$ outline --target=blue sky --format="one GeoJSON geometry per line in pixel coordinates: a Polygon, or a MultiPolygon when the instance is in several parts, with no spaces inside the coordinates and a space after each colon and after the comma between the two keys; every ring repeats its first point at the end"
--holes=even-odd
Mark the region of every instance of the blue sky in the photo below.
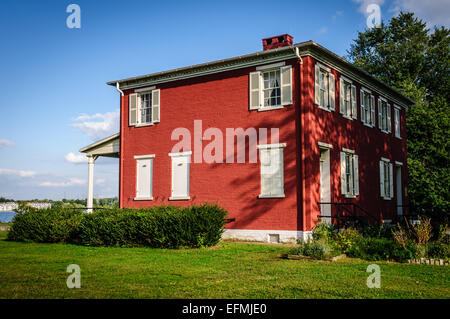
{"type": "MultiPolygon", "coordinates": [[[[380,4],[382,20],[388,20],[402,9],[413,11],[431,26],[435,24],[449,26],[449,0],[420,1],[416,0],[278,1],[140,1],[136,0],[120,1],[53,0],[41,1],[1,0],[0,5],[0,34],[2,41],[0,53],[0,196],[17,199],[48,198],[86,198],[87,165],[77,150],[96,140],[118,132],[119,94],[114,88],[106,85],[108,81],[255,52],[262,49],[261,38],[286,33],[294,35],[294,42],[313,40],[340,55],[344,55],[358,32],[367,28],[365,9],[369,3],[380,4]],[[70,29],[66,26],[67,6],[73,2],[81,7],[81,29],[70,29]]],[[[101,158],[96,163],[94,197],[118,196],[118,160],[101,158]]]]}

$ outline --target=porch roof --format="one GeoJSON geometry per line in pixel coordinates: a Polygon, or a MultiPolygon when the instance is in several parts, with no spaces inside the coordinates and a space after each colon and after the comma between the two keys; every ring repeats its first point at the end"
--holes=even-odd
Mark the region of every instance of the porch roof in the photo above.
{"type": "Polygon", "coordinates": [[[120,151],[120,132],[110,136],[103,139],[97,141],[87,146],[80,149],[79,152],[84,153],[88,156],[101,156],[118,158],[120,151]]]}

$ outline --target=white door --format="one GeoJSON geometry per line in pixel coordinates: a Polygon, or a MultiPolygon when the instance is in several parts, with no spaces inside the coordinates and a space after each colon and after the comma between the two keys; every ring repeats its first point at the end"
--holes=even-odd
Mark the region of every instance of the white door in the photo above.
{"type": "Polygon", "coordinates": [[[398,165],[396,167],[396,184],[397,210],[397,214],[399,215],[403,215],[403,211],[402,192],[402,181],[401,170],[402,166],[398,165]]]}
{"type": "Polygon", "coordinates": [[[137,159],[137,179],[136,198],[152,198],[152,169],[153,159],[137,159]]]}
{"type": "Polygon", "coordinates": [[[179,198],[185,199],[189,198],[189,169],[190,155],[186,156],[176,156],[172,157],[172,194],[171,198],[174,199],[181,199],[179,198]]]}
{"type": "MultiPolygon", "coordinates": [[[[325,203],[331,203],[330,178],[330,158],[329,153],[330,153],[328,149],[321,149],[320,152],[320,202],[325,203]]],[[[331,204],[321,204],[321,216],[331,216],[331,204]]],[[[322,218],[323,221],[327,223],[331,223],[331,218],[322,218]]]]}

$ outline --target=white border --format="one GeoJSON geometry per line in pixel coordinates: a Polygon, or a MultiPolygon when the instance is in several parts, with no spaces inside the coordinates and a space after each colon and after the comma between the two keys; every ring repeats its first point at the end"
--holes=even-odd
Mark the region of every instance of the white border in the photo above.
{"type": "Polygon", "coordinates": [[[269,235],[279,235],[279,239],[280,243],[295,243],[301,241],[306,241],[310,238],[312,238],[312,231],[273,230],[261,230],[239,229],[226,229],[222,235],[222,239],[246,240],[247,241],[269,242],[269,235]]]}

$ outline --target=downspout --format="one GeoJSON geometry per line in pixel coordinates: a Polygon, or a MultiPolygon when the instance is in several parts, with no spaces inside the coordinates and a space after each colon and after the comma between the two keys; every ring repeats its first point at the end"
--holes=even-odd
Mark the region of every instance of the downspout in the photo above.
{"type": "Polygon", "coordinates": [[[122,164],[123,164],[121,155],[122,155],[123,144],[122,133],[122,97],[124,96],[124,92],[120,89],[120,85],[119,82],[116,82],[116,88],[120,93],[121,98],[120,99],[120,110],[119,108],[120,116],[120,128],[119,133],[120,131],[119,140],[119,146],[120,144],[119,153],[119,208],[123,208],[122,198],[123,198],[122,194],[123,188],[122,173],[123,169],[122,164]]]}
{"type": "Polygon", "coordinates": [[[296,55],[299,60],[299,64],[303,64],[302,58],[301,57],[299,53],[299,49],[300,48],[296,47],[295,46],[294,51],[296,55]]]}

